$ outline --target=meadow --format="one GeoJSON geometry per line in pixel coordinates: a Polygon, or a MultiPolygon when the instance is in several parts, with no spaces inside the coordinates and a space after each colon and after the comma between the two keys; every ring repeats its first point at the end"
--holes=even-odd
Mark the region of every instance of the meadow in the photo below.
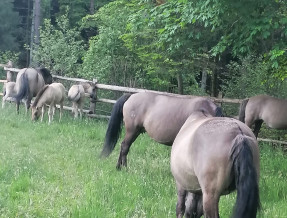
{"type": "MultiPolygon", "coordinates": [[[[111,156],[105,159],[98,158],[102,148],[107,122],[106,120],[90,119],[74,120],[68,112],[64,116],[63,120],[59,123],[57,112],[53,124],[47,125],[47,115],[43,122],[32,122],[29,114],[25,114],[23,106],[19,115],[16,114],[15,105],[9,103],[4,109],[0,109],[0,217],[97,217],[101,218],[128,217],[157,217],[162,218],[175,217],[176,194],[175,183],[170,171],[169,158],[171,148],[152,141],[146,134],[141,135],[132,146],[128,158],[128,168],[120,171],[115,170],[120,147],[118,143],[111,156]]],[[[260,185],[261,210],[257,217],[287,217],[287,191],[286,187],[287,169],[287,158],[281,148],[274,148],[268,143],[260,143],[261,168],[260,185]]],[[[230,217],[236,196],[236,192],[230,195],[221,197],[220,204],[220,217],[230,217]]]]}

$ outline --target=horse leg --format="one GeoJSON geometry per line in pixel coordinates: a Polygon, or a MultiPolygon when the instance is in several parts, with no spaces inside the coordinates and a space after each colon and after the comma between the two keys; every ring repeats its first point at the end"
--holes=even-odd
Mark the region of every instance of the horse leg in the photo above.
{"type": "Polygon", "coordinates": [[[28,97],[25,103],[26,109],[26,114],[27,114],[31,104],[32,96],[28,96],[28,97]]]}
{"type": "Polygon", "coordinates": [[[79,105],[80,120],[81,118],[82,120],[83,108],[83,103],[82,101],[79,105]]]}
{"type": "Polygon", "coordinates": [[[7,95],[5,95],[2,99],[2,110],[4,108],[5,102],[7,98],[7,95]]]}
{"type": "Polygon", "coordinates": [[[50,124],[52,120],[53,112],[53,107],[55,106],[51,105],[49,107],[48,113],[49,119],[48,124],[50,124]]]}
{"type": "MultiPolygon", "coordinates": [[[[60,109],[59,122],[60,122],[62,118],[63,108],[63,103],[60,104],[60,108],[59,111],[60,109]]],[[[55,109],[55,108],[54,107],[54,109],[55,109]]]]}
{"type": "Polygon", "coordinates": [[[16,109],[18,115],[19,113],[19,109],[20,101],[16,101],[16,109]]]}
{"type": "Polygon", "coordinates": [[[261,127],[263,123],[263,120],[256,120],[255,123],[254,131],[253,131],[256,138],[257,138],[261,127]]]}
{"type": "Polygon", "coordinates": [[[203,214],[202,196],[202,194],[196,194],[188,192],[185,204],[186,209],[185,210],[185,217],[200,218],[203,214]]]}
{"type": "Polygon", "coordinates": [[[44,112],[45,114],[45,107],[47,106],[43,105],[42,110],[41,118],[41,122],[43,122],[44,112]]]}
{"type": "Polygon", "coordinates": [[[134,131],[126,130],[126,134],[124,139],[121,144],[121,149],[116,168],[119,170],[121,169],[121,166],[127,166],[127,155],[129,151],[131,145],[139,135],[140,133],[141,132],[136,129],[132,130],[134,131]]]}
{"type": "Polygon", "coordinates": [[[175,184],[177,185],[177,196],[176,213],[176,217],[178,218],[182,218],[184,214],[185,208],[185,203],[187,192],[187,191],[182,188],[181,188],[179,184],[175,184]]]}
{"type": "Polygon", "coordinates": [[[208,192],[205,190],[203,190],[203,205],[204,217],[207,218],[219,218],[218,201],[219,203],[219,195],[217,195],[215,190],[209,190],[208,192]]]}
{"type": "Polygon", "coordinates": [[[78,104],[75,102],[73,102],[73,106],[74,118],[76,119],[78,116],[78,104]]]}

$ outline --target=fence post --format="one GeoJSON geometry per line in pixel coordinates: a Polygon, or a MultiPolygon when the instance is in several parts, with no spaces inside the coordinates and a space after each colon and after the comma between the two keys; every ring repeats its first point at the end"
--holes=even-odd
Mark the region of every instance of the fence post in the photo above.
{"type": "MultiPolygon", "coordinates": [[[[13,81],[13,75],[12,71],[8,70],[6,74],[6,78],[7,82],[9,82],[13,81]]],[[[11,60],[9,60],[6,66],[8,68],[12,68],[13,64],[11,60]]]]}
{"type": "MultiPolygon", "coordinates": [[[[95,114],[96,106],[97,94],[97,90],[94,97],[95,98],[90,98],[90,103],[89,114],[95,114]]],[[[93,83],[96,84],[97,83],[97,79],[93,79],[93,83]]]]}

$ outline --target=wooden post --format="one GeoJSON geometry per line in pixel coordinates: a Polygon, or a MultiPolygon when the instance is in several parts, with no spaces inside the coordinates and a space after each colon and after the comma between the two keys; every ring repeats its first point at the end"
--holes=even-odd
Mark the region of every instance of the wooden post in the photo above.
{"type": "MultiPolygon", "coordinates": [[[[96,107],[97,95],[97,91],[96,91],[95,95],[92,99],[90,96],[90,105],[89,112],[87,113],[91,114],[95,114],[96,107]]],[[[93,83],[95,84],[97,83],[97,79],[93,79],[93,83]]]]}
{"type": "MultiPolygon", "coordinates": [[[[6,78],[7,82],[9,82],[13,81],[13,75],[11,71],[9,69],[6,74],[6,78]]],[[[12,68],[13,64],[11,60],[9,60],[6,66],[6,67],[11,68],[12,68]]]]}

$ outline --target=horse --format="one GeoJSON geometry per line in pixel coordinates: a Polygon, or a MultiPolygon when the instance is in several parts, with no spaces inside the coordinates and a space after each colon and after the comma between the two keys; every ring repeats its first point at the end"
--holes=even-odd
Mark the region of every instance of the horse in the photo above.
{"type": "Polygon", "coordinates": [[[254,123],[254,133],[257,139],[261,127],[264,121],[268,127],[280,130],[287,129],[287,117],[285,113],[287,106],[287,100],[277,98],[265,95],[260,95],[249,98],[243,100],[240,106],[239,115],[239,120],[243,122],[251,128],[254,123]]]}
{"type": "Polygon", "coordinates": [[[141,92],[143,93],[129,94],[125,94],[117,100],[113,107],[106,132],[104,145],[101,153],[101,157],[106,157],[110,155],[118,140],[121,131],[122,121],[124,121],[126,133],[124,139],[121,144],[121,149],[116,168],[119,169],[123,166],[127,167],[127,155],[131,145],[141,133],[145,132],[158,143],[171,146],[179,130],[191,113],[198,111],[203,111],[212,115],[213,116],[223,116],[221,108],[217,106],[214,102],[207,98],[201,97],[178,97],[152,93],[150,92],[141,92]]]}
{"type": "Polygon", "coordinates": [[[256,217],[257,211],[260,207],[259,190],[259,150],[256,138],[250,128],[240,121],[233,118],[223,117],[213,117],[205,113],[199,112],[194,112],[186,121],[180,130],[175,139],[171,149],[171,159],[170,163],[171,171],[176,183],[177,193],[176,216],[182,218],[185,212],[185,217],[201,217],[204,213],[204,217],[210,217],[215,218],[219,217],[218,207],[220,196],[228,194],[237,189],[237,199],[233,213],[233,217],[240,218],[244,217],[249,218],[256,217]]]}
{"type": "Polygon", "coordinates": [[[47,83],[51,82],[51,74],[49,77],[49,71],[45,68],[33,69],[35,68],[24,68],[19,71],[17,75],[15,87],[16,93],[14,97],[16,99],[17,113],[19,113],[19,109],[20,101],[24,99],[25,100],[26,112],[28,111],[32,98],[35,97],[40,90],[46,83],[45,82],[45,78],[47,83]]]}
{"type": "Polygon", "coordinates": [[[16,93],[15,86],[16,83],[14,82],[8,82],[4,84],[3,89],[2,107],[3,108],[4,108],[5,102],[6,101],[15,101],[15,97],[14,99],[13,95],[14,97],[16,93]]]}
{"type": "Polygon", "coordinates": [[[45,112],[45,108],[47,104],[49,107],[48,113],[49,117],[49,125],[52,121],[54,116],[56,105],[57,104],[61,105],[60,106],[60,112],[59,121],[60,121],[62,116],[63,104],[65,97],[65,87],[60,83],[53,83],[49,85],[45,85],[38,93],[32,105],[32,119],[33,121],[38,119],[41,113],[41,122],[43,121],[43,117],[45,112]]]}
{"type": "Polygon", "coordinates": [[[83,105],[85,97],[85,93],[87,93],[89,94],[91,99],[95,99],[96,97],[96,87],[94,83],[90,82],[81,82],[81,83],[74,85],[72,85],[68,92],[68,100],[72,101],[73,107],[74,118],[77,118],[78,116],[78,111],[80,114],[80,118],[82,118],[83,109],[83,105]]]}

